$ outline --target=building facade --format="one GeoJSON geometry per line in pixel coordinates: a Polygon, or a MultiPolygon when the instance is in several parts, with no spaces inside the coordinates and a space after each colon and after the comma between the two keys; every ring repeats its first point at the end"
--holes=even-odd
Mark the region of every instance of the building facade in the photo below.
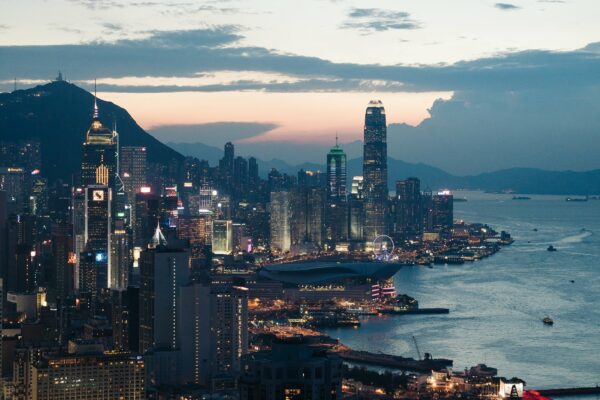
{"type": "Polygon", "coordinates": [[[363,170],[364,200],[364,239],[368,242],[372,242],[378,235],[388,234],[388,221],[387,214],[389,193],[388,195],[387,150],[387,130],[385,110],[380,100],[375,100],[370,102],[366,110],[364,130],[363,170]]]}

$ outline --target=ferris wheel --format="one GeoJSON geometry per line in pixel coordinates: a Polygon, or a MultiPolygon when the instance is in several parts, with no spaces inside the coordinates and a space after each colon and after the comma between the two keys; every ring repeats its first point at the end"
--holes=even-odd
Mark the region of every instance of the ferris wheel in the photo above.
{"type": "Polygon", "coordinates": [[[391,256],[393,252],[394,248],[394,243],[391,237],[385,235],[377,236],[373,242],[373,250],[377,260],[387,261],[391,256]]]}

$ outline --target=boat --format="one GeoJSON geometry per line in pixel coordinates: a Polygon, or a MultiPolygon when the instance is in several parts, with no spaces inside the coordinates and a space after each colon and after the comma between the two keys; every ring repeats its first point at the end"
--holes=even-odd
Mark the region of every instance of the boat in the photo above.
{"type": "Polygon", "coordinates": [[[534,228],[533,231],[536,232],[538,231],[538,228],[534,228]]]}
{"type": "Polygon", "coordinates": [[[531,198],[526,196],[513,196],[512,200],[531,200],[531,198]]]}
{"type": "Polygon", "coordinates": [[[554,323],[553,319],[548,316],[547,316],[542,319],[544,320],[542,320],[545,325],[553,325],[554,323]]]}
{"type": "Polygon", "coordinates": [[[549,245],[551,246],[548,246],[547,251],[552,252],[558,251],[557,250],[553,245],[549,245]]]}
{"type": "Polygon", "coordinates": [[[575,283],[575,281],[574,280],[570,280],[570,283],[575,283]]]}
{"type": "Polygon", "coordinates": [[[581,198],[575,197],[567,197],[565,200],[568,202],[587,202],[588,200],[588,198],[586,197],[581,198]]]}

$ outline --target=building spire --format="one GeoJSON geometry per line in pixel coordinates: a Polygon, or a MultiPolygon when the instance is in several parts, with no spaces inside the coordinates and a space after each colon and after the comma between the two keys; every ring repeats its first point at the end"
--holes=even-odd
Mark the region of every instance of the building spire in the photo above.
{"type": "Polygon", "coordinates": [[[337,148],[338,146],[338,133],[336,130],[335,145],[337,148]]]}
{"type": "Polygon", "coordinates": [[[157,220],[157,225],[153,236],[151,242],[151,247],[157,248],[155,247],[162,245],[167,245],[167,242],[160,228],[160,224],[157,220]]]}
{"type": "Polygon", "coordinates": [[[95,78],[94,87],[94,106],[93,117],[94,119],[98,119],[99,117],[99,115],[97,103],[97,89],[96,80],[95,78]]]}

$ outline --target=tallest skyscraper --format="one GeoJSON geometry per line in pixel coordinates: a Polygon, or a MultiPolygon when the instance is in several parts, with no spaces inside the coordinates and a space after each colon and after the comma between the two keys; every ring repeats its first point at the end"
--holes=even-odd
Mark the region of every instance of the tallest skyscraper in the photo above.
{"type": "Polygon", "coordinates": [[[387,170],[387,144],[386,140],[387,134],[385,110],[380,100],[371,100],[366,110],[364,130],[363,168],[364,206],[364,237],[367,242],[372,242],[378,235],[387,234],[387,225],[386,220],[388,201],[387,170]]]}

